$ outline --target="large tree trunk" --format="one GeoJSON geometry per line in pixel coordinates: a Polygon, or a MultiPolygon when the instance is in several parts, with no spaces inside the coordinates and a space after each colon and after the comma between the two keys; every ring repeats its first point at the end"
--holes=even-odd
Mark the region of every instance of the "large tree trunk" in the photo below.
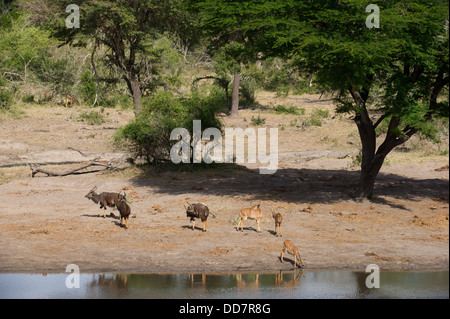
{"type": "Polygon", "coordinates": [[[368,115],[367,111],[363,108],[354,120],[358,128],[362,147],[361,172],[359,185],[359,189],[356,193],[356,197],[372,197],[374,184],[376,177],[381,166],[377,170],[375,165],[373,163],[375,158],[376,144],[376,135],[374,126],[368,115]]]}
{"type": "Polygon", "coordinates": [[[375,129],[381,121],[381,119],[375,124],[371,121],[366,110],[364,108],[355,119],[355,123],[357,124],[362,145],[362,153],[361,172],[358,190],[353,194],[357,197],[364,198],[373,198],[374,185],[378,174],[383,164],[386,157],[395,147],[404,143],[414,134],[418,131],[416,129],[408,126],[407,125],[400,135],[399,132],[400,119],[396,116],[392,116],[385,139],[376,151],[376,138],[375,129]]]}
{"type": "MultiPolygon", "coordinates": [[[[361,172],[359,188],[355,194],[357,197],[369,198],[373,197],[374,183],[386,157],[393,149],[409,140],[409,138],[419,130],[407,124],[402,130],[400,129],[401,121],[400,117],[394,114],[384,113],[374,124],[369,117],[366,107],[366,102],[369,96],[370,85],[374,79],[374,75],[368,75],[366,80],[369,80],[367,85],[358,90],[352,82],[351,78],[347,77],[349,88],[349,92],[358,108],[358,110],[354,120],[358,127],[359,132],[362,145],[362,153],[361,172]],[[391,117],[387,133],[383,142],[376,151],[376,138],[375,129],[389,114],[391,117]]],[[[437,98],[442,90],[449,82],[449,77],[444,75],[449,71],[444,68],[439,73],[431,86],[431,90],[429,100],[429,111],[426,117],[430,118],[434,112],[438,112],[437,105],[437,98]]],[[[415,65],[412,72],[407,60],[404,65],[404,76],[409,77],[409,81],[413,82],[418,80],[423,71],[422,67],[415,65]]],[[[407,95],[411,92],[399,90],[395,98],[398,105],[408,102],[407,95]]]]}
{"type": "Polygon", "coordinates": [[[129,76],[131,77],[124,76],[124,78],[127,84],[133,99],[134,107],[134,112],[136,116],[142,108],[142,102],[141,100],[142,96],[142,92],[140,87],[139,82],[135,77],[129,76]]]}
{"type": "Polygon", "coordinates": [[[376,145],[376,134],[375,130],[385,117],[385,114],[374,124],[370,118],[366,106],[366,102],[369,95],[369,88],[358,91],[349,78],[349,91],[359,110],[354,119],[359,132],[362,148],[361,173],[358,189],[352,194],[356,197],[372,199],[375,181],[387,155],[397,146],[402,144],[408,140],[411,136],[417,132],[417,129],[407,126],[401,131],[399,130],[400,120],[397,116],[392,116],[389,124],[388,131],[384,140],[377,150],[376,145]]]}
{"type": "Polygon", "coordinates": [[[236,71],[234,75],[233,86],[232,95],[231,116],[232,117],[238,117],[239,99],[239,92],[240,80],[240,76],[239,72],[236,71]]]}
{"type": "Polygon", "coordinates": [[[383,155],[375,155],[372,160],[369,164],[365,166],[361,166],[361,169],[359,185],[357,192],[355,193],[357,198],[373,198],[373,194],[375,182],[378,174],[384,162],[385,156],[383,155]]]}

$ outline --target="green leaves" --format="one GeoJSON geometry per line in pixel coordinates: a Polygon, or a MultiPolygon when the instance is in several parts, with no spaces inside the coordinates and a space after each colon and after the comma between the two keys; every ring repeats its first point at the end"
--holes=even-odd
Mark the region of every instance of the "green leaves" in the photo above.
{"type": "Polygon", "coordinates": [[[12,21],[8,29],[1,30],[0,43],[0,75],[4,74],[4,72],[8,72],[14,80],[18,80],[25,81],[31,70],[39,65],[49,54],[49,48],[55,44],[48,38],[48,33],[34,26],[28,24],[25,16],[18,16],[17,20],[12,21]]]}
{"type": "Polygon", "coordinates": [[[259,23],[254,21],[262,16],[257,16],[258,12],[254,10],[254,4],[263,2],[254,0],[249,1],[227,0],[189,0],[190,8],[199,14],[201,27],[210,38],[211,47],[211,51],[216,52],[221,51],[239,64],[241,62],[245,63],[255,59],[257,52],[257,44],[260,39],[260,30],[255,28],[249,28],[245,26],[249,23],[259,23]]]}
{"type": "Polygon", "coordinates": [[[178,128],[186,128],[192,135],[193,127],[193,120],[201,120],[203,129],[211,127],[221,128],[221,123],[216,117],[217,105],[211,97],[207,97],[196,94],[184,97],[175,97],[171,91],[163,91],[157,93],[151,97],[144,99],[144,107],[135,120],[125,126],[115,134],[115,141],[116,145],[120,145],[127,144],[130,150],[137,156],[143,156],[147,158],[148,162],[157,162],[163,160],[168,160],[170,149],[174,142],[170,140],[170,134],[173,129],[178,128]]]}

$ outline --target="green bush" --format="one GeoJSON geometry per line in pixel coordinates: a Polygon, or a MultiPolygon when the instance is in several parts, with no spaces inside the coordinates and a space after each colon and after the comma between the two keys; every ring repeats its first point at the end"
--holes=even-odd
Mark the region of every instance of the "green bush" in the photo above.
{"type": "Polygon", "coordinates": [[[243,105],[248,106],[252,106],[255,104],[256,100],[256,92],[257,86],[256,82],[249,80],[245,81],[242,81],[240,87],[240,103],[243,105]]]}
{"type": "Polygon", "coordinates": [[[100,125],[106,122],[105,121],[104,117],[98,112],[96,111],[90,111],[92,112],[84,112],[80,114],[79,119],[81,121],[83,121],[90,125],[100,125]]]}
{"type": "Polygon", "coordinates": [[[22,102],[27,103],[33,103],[35,102],[34,95],[26,94],[22,97],[22,102]]]}
{"type": "Polygon", "coordinates": [[[228,110],[229,106],[227,103],[227,97],[225,92],[222,88],[217,85],[215,85],[210,88],[210,92],[207,98],[209,104],[216,107],[212,107],[216,110],[220,110],[220,109],[224,110],[228,110]]]}
{"type": "Polygon", "coordinates": [[[263,76],[262,87],[266,90],[270,91],[275,92],[277,97],[287,97],[292,88],[297,87],[298,77],[294,75],[293,69],[290,66],[290,65],[279,58],[268,58],[262,62],[262,68],[263,76]]]}
{"type": "Polygon", "coordinates": [[[328,118],[329,116],[329,111],[325,109],[316,109],[312,112],[312,116],[320,118],[328,118]]]}
{"type": "Polygon", "coordinates": [[[284,114],[303,115],[305,114],[305,109],[303,108],[298,108],[292,105],[290,106],[281,105],[277,105],[274,109],[277,114],[284,114]]]}
{"type": "Polygon", "coordinates": [[[91,72],[89,71],[85,71],[81,76],[79,85],[78,86],[78,90],[82,99],[87,103],[89,104],[93,104],[95,98],[96,90],[96,84],[91,72]]]}
{"type": "Polygon", "coordinates": [[[308,127],[309,126],[322,126],[322,119],[328,118],[329,116],[329,110],[315,109],[311,114],[309,118],[305,121],[304,122],[304,126],[308,127]]]}
{"type": "Polygon", "coordinates": [[[252,124],[252,125],[256,126],[260,126],[265,124],[265,120],[266,120],[265,118],[261,118],[259,114],[257,118],[256,118],[252,116],[251,120],[252,124]]]}
{"type": "Polygon", "coordinates": [[[290,86],[288,85],[282,85],[284,86],[280,86],[275,89],[276,93],[276,97],[281,97],[286,98],[289,94],[290,90],[290,86]]]}
{"type": "Polygon", "coordinates": [[[214,97],[205,97],[195,93],[187,97],[175,97],[171,91],[162,91],[148,98],[143,98],[143,108],[136,118],[115,133],[114,140],[116,147],[126,147],[135,158],[140,157],[144,158],[149,163],[156,163],[168,161],[170,157],[170,149],[177,141],[170,141],[170,134],[174,128],[186,128],[190,133],[192,139],[193,124],[193,120],[201,120],[202,129],[213,127],[221,129],[221,124],[214,114],[218,108],[214,97]]]}
{"type": "MultiPolygon", "coordinates": [[[[119,93],[117,83],[113,80],[108,81],[100,81],[99,86],[97,102],[99,106],[107,108],[114,108],[119,107],[122,109],[132,109],[134,106],[131,96],[127,94],[119,93]]],[[[87,70],[80,76],[80,81],[77,87],[80,96],[85,103],[89,105],[93,105],[97,91],[97,85],[94,77],[91,71],[87,70]]]]}
{"type": "Polygon", "coordinates": [[[13,102],[13,100],[10,93],[6,88],[1,88],[0,86],[0,111],[9,109],[13,102]]]}
{"type": "Polygon", "coordinates": [[[299,81],[298,85],[294,90],[294,94],[298,95],[309,94],[320,94],[325,92],[323,91],[329,91],[324,89],[326,88],[320,85],[315,81],[313,81],[311,86],[309,86],[309,78],[306,78],[299,81]]]}
{"type": "Polygon", "coordinates": [[[262,72],[256,66],[249,64],[242,69],[240,74],[241,78],[240,87],[240,100],[243,105],[251,107],[256,104],[256,93],[257,89],[261,87],[264,80],[264,76],[262,72]]]}
{"type": "Polygon", "coordinates": [[[315,115],[311,115],[309,119],[307,120],[306,121],[305,126],[322,126],[322,122],[321,118],[315,115]]]}

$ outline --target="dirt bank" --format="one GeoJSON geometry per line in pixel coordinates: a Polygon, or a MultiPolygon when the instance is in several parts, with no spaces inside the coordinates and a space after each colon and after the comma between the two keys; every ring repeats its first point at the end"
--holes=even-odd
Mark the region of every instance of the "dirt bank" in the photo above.
{"type": "MultiPolygon", "coordinates": [[[[438,172],[426,179],[409,178],[401,175],[383,174],[378,183],[378,198],[373,202],[354,202],[347,195],[356,176],[354,172],[299,169],[285,169],[270,177],[259,175],[252,171],[235,174],[214,171],[197,174],[189,173],[163,173],[148,178],[124,179],[111,176],[80,176],[28,178],[0,185],[0,270],[5,271],[28,270],[48,270],[63,271],[68,264],[75,263],[83,270],[122,271],[194,271],[271,270],[292,268],[292,262],[280,263],[279,256],[283,239],[291,239],[300,248],[307,268],[342,268],[361,269],[374,262],[384,269],[429,269],[448,268],[448,179],[440,179],[438,172]],[[99,190],[117,191],[126,186],[132,201],[132,212],[137,217],[130,219],[128,230],[121,228],[117,217],[98,217],[96,205],[83,197],[95,184],[99,190]],[[207,233],[202,233],[199,221],[195,230],[187,228],[188,222],[182,205],[186,202],[206,202],[217,217],[209,220],[207,233]],[[249,206],[255,202],[260,202],[265,215],[261,233],[257,233],[255,221],[245,221],[245,232],[236,232],[235,225],[238,209],[249,206]],[[283,237],[275,237],[271,209],[279,210],[284,216],[283,237]]],[[[411,167],[407,169],[417,173],[417,169],[411,167]]],[[[110,210],[117,216],[119,212],[110,210]]]]}
{"type": "MultiPolygon", "coordinates": [[[[64,271],[68,264],[77,264],[82,271],[142,271],[151,272],[188,271],[238,271],[292,269],[292,260],[288,255],[284,264],[279,261],[283,239],[290,239],[299,247],[307,268],[344,268],[364,270],[367,264],[376,263],[383,269],[448,269],[449,259],[449,184],[448,157],[423,155],[419,152],[400,152],[390,155],[388,163],[383,167],[377,182],[374,201],[356,202],[348,196],[358,182],[358,168],[351,168],[358,138],[353,123],[345,119],[329,118],[319,127],[302,128],[296,125],[300,119],[265,111],[266,125],[279,127],[279,169],[275,175],[259,175],[255,167],[229,169],[224,167],[196,172],[170,172],[150,173],[131,168],[111,174],[94,174],[60,177],[31,176],[27,166],[0,168],[0,271],[64,271]],[[97,217],[98,206],[84,197],[95,184],[99,191],[118,191],[125,188],[131,200],[132,217],[128,230],[119,227],[118,211],[109,209],[116,217],[97,217]],[[189,229],[183,206],[185,201],[206,203],[217,217],[208,219],[208,232],[202,233],[199,221],[195,230],[189,229]],[[255,232],[256,222],[246,220],[243,233],[235,231],[238,210],[260,202],[264,215],[260,233],[255,232]],[[271,210],[280,211],[284,217],[282,227],[283,237],[275,237],[271,210]]],[[[0,160],[7,164],[24,163],[31,159],[53,162],[85,158],[68,146],[90,155],[107,154],[115,156],[110,140],[115,128],[127,122],[133,113],[111,112],[104,126],[91,126],[72,120],[80,110],[57,108],[29,108],[23,118],[5,120],[0,128],[0,160]]],[[[244,110],[238,119],[223,118],[226,126],[247,127],[251,116],[256,116],[260,111],[244,110]]],[[[306,109],[306,117],[314,104],[298,104],[306,109]]],[[[319,104],[323,108],[333,109],[331,105],[319,104]]]]}

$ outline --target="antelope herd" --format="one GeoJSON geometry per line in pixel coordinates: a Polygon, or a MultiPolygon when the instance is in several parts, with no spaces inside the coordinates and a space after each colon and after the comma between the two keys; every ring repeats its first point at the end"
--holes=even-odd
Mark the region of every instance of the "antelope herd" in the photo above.
{"type": "MultiPolygon", "coordinates": [[[[128,221],[131,213],[131,209],[127,202],[126,192],[125,194],[109,192],[96,193],[97,185],[84,196],[88,199],[92,200],[95,204],[99,204],[98,215],[100,218],[100,211],[103,207],[103,217],[106,218],[106,211],[107,207],[116,207],[120,214],[120,225],[122,228],[122,219],[125,219],[125,228],[128,229],[128,221]]],[[[191,219],[188,227],[194,230],[195,228],[195,218],[200,219],[203,223],[203,232],[206,232],[207,228],[207,220],[210,213],[214,218],[216,217],[209,209],[205,203],[197,203],[191,204],[187,202],[188,206],[183,206],[186,210],[186,216],[191,219]]],[[[244,208],[239,211],[239,217],[236,229],[238,231],[244,231],[243,222],[247,219],[256,221],[257,225],[256,232],[261,233],[260,224],[261,220],[263,217],[263,213],[260,208],[260,204],[256,204],[250,208],[244,208]]],[[[294,257],[294,268],[297,268],[297,259],[301,268],[304,265],[299,249],[289,240],[284,240],[279,261],[284,262],[283,256],[286,251],[294,257]]],[[[275,237],[282,236],[281,227],[283,217],[281,213],[272,211],[272,216],[275,222],[275,237]]]]}

